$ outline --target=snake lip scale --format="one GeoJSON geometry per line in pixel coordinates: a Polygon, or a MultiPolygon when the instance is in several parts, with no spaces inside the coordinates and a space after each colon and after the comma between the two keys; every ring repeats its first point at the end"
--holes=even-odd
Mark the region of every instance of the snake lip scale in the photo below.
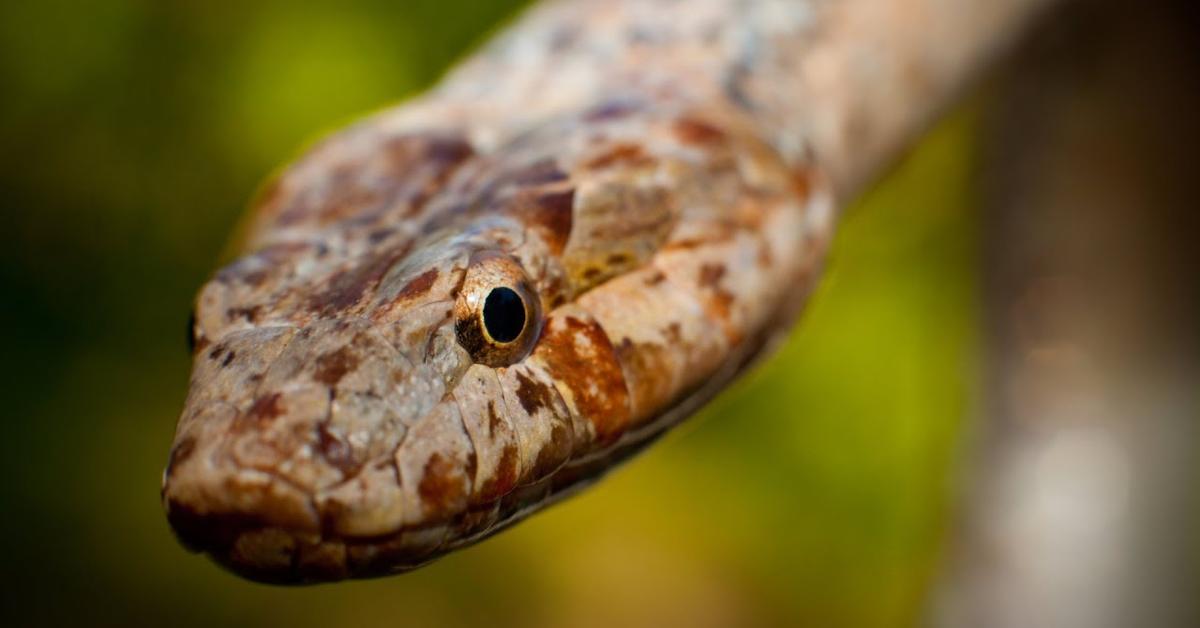
{"type": "Polygon", "coordinates": [[[566,2],[535,9],[426,95],[378,113],[320,142],[264,186],[247,215],[237,257],[214,274],[196,299],[191,384],[163,477],[162,499],[180,542],[249,578],[275,583],[309,583],[403,572],[487,537],[594,481],[700,407],[769,349],[791,325],[818,276],[833,223],[832,190],[802,132],[778,122],[771,64],[750,62],[770,41],[805,30],[806,3],[756,2],[736,20],[727,19],[732,2],[707,0],[690,4],[686,15],[632,2],[566,2]],[[633,30],[639,37],[618,50],[610,43],[633,30]],[[563,24],[588,24],[590,29],[563,31],[563,24]]]}

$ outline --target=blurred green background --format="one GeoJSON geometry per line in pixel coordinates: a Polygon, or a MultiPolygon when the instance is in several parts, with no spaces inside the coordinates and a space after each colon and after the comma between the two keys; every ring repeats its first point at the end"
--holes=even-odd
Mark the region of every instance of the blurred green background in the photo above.
{"type": "Polygon", "coordinates": [[[867,627],[919,624],[943,546],[963,417],[969,416],[976,365],[975,228],[970,185],[975,125],[969,112],[951,116],[845,219],[825,281],[785,349],[684,427],[597,487],[487,542],[413,573],[386,579],[293,590],[244,582],[176,545],[158,501],[159,479],[188,377],[184,329],[194,292],[212,269],[227,236],[258,181],[319,133],[418,91],[517,9],[519,2],[457,0],[227,3],[140,0],[47,0],[0,3],[0,186],[3,202],[0,260],[5,338],[0,384],[5,406],[2,542],[6,626],[40,623],[108,625],[473,626],[849,625],[867,627]]]}

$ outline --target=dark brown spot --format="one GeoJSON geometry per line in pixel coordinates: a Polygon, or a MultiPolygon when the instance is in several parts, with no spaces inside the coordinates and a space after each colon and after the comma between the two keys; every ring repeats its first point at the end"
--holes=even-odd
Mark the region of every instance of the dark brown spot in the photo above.
{"type": "Polygon", "coordinates": [[[361,465],[355,458],[353,450],[349,444],[328,429],[328,425],[323,424],[318,427],[318,450],[323,458],[331,465],[338,468],[344,478],[350,478],[358,473],[361,465]]]}
{"type": "Polygon", "coordinates": [[[495,400],[489,400],[487,405],[488,413],[488,431],[489,437],[494,436],[497,429],[499,429],[502,425],[501,417],[500,416],[496,409],[495,400]]]}
{"type": "Polygon", "coordinates": [[[698,279],[699,285],[712,291],[712,297],[708,303],[710,311],[725,322],[729,319],[730,311],[735,298],[733,294],[723,288],[720,283],[726,272],[726,268],[723,264],[715,263],[701,265],[698,279]]]}
{"type": "Polygon", "coordinates": [[[261,427],[269,423],[284,413],[285,409],[281,404],[281,394],[277,392],[258,398],[239,421],[241,427],[246,427],[248,423],[261,427]]]}
{"type": "Polygon", "coordinates": [[[418,486],[418,492],[427,510],[434,515],[446,515],[455,510],[465,497],[463,477],[461,472],[452,461],[445,458],[439,453],[434,452],[423,467],[423,476],[418,486]]]}
{"type": "Polygon", "coordinates": [[[224,352],[227,348],[222,344],[218,344],[213,347],[212,351],[208,355],[209,360],[215,360],[219,358],[224,352]]]}
{"type": "Polygon", "coordinates": [[[709,241],[704,238],[681,238],[681,239],[669,241],[663,246],[664,250],[672,250],[679,249],[684,250],[696,248],[705,244],[709,241]]]}
{"type": "Polygon", "coordinates": [[[521,405],[527,414],[533,415],[540,409],[552,409],[554,391],[546,383],[536,380],[520,371],[516,371],[515,375],[518,381],[516,394],[521,405]]]}
{"type": "Polygon", "coordinates": [[[671,322],[666,328],[662,330],[664,337],[671,343],[676,345],[682,342],[682,334],[680,322],[671,322]]]}
{"type": "Polygon", "coordinates": [[[540,478],[548,475],[564,463],[570,454],[570,436],[563,424],[559,423],[552,428],[549,442],[545,443],[539,451],[533,467],[533,478],[540,478]]]}
{"type": "Polygon", "coordinates": [[[557,384],[570,391],[577,412],[594,426],[597,440],[603,444],[611,443],[622,432],[630,417],[629,399],[623,374],[613,346],[608,337],[598,323],[572,316],[567,316],[560,319],[551,320],[546,326],[535,354],[546,366],[547,371],[557,384]]]}
{"type": "Polygon", "coordinates": [[[316,359],[313,380],[331,387],[337,385],[345,375],[355,369],[359,363],[359,357],[347,347],[342,347],[334,351],[321,355],[316,359]]]}
{"type": "Polygon", "coordinates": [[[517,466],[519,459],[517,447],[510,443],[505,446],[492,476],[484,484],[480,490],[478,498],[480,502],[488,502],[493,501],[508,493],[516,484],[518,472],[517,466]]]}
{"type": "Polygon", "coordinates": [[[647,154],[640,145],[632,143],[619,143],[609,149],[585,162],[584,167],[595,170],[603,169],[618,165],[630,167],[642,167],[651,165],[655,162],[654,158],[647,154]]]}
{"type": "Polygon", "coordinates": [[[614,253],[607,256],[606,263],[612,266],[622,266],[632,261],[632,258],[628,255],[624,253],[614,253]]]}
{"type": "MultiPolygon", "coordinates": [[[[426,158],[425,162],[435,162],[439,164],[439,170],[443,170],[448,166],[455,166],[473,156],[475,152],[471,144],[461,137],[454,137],[443,136],[427,138],[423,153],[426,158]]],[[[439,172],[443,177],[445,172],[439,172]]]]}
{"type": "Polygon", "coordinates": [[[724,141],[727,137],[725,132],[707,122],[695,118],[685,117],[676,121],[674,128],[677,137],[683,142],[690,144],[712,144],[724,141]]]}
{"type": "Polygon", "coordinates": [[[702,264],[699,274],[699,282],[701,286],[716,289],[719,285],[720,280],[723,278],[726,272],[726,268],[723,264],[715,263],[702,264]]]}
{"type": "Polygon", "coordinates": [[[327,289],[315,295],[310,299],[309,306],[312,311],[325,315],[330,315],[342,312],[357,304],[368,290],[374,288],[390,268],[407,253],[407,246],[400,249],[381,253],[360,265],[340,273],[332,278],[327,289]]]}
{"type": "Polygon", "coordinates": [[[537,229],[555,255],[561,254],[566,245],[572,229],[575,188],[565,190],[536,194],[526,194],[518,196],[514,211],[525,223],[537,229]]]}
{"type": "Polygon", "coordinates": [[[656,286],[662,283],[667,279],[664,273],[656,270],[644,279],[644,284],[651,287],[656,286]]]}
{"type": "Polygon", "coordinates": [[[803,167],[799,167],[792,170],[792,174],[791,181],[793,193],[802,201],[807,200],[812,192],[813,184],[812,178],[813,174],[810,169],[803,167]]]}
{"type": "Polygon", "coordinates": [[[604,270],[600,268],[596,267],[588,267],[583,271],[582,275],[584,279],[590,282],[594,280],[603,274],[604,270]]]}
{"type": "Polygon", "coordinates": [[[236,352],[231,350],[226,355],[224,359],[221,364],[222,369],[223,368],[227,367],[232,363],[236,356],[236,352]]]}
{"type": "Polygon", "coordinates": [[[411,280],[398,292],[397,299],[409,299],[421,296],[429,292],[439,275],[438,268],[431,268],[411,280]]]}

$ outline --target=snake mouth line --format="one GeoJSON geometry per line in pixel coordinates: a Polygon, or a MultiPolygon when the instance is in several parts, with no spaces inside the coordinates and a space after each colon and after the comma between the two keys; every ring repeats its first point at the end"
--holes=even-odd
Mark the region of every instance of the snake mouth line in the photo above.
{"type": "Polygon", "coordinates": [[[422,566],[453,550],[485,539],[559,498],[558,492],[570,493],[555,485],[561,480],[556,474],[520,488],[487,505],[474,507],[448,520],[401,528],[382,535],[358,537],[333,535],[322,531],[277,525],[258,515],[239,513],[201,513],[185,505],[167,501],[168,520],[179,541],[190,551],[207,554],[218,563],[249,579],[263,583],[293,585],[315,584],[353,578],[371,578],[406,572],[422,566]]]}

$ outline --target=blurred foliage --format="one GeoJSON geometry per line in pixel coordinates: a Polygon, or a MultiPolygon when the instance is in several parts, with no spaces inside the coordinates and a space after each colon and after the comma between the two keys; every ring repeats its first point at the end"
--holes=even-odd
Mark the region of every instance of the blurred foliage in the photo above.
{"type": "Polygon", "coordinates": [[[676,433],[595,488],[498,537],[406,576],[312,588],[284,589],[246,583],[177,546],[158,502],[159,477],[188,379],[183,327],[191,301],[258,180],[320,132],[421,89],[520,3],[461,0],[223,3],[138,0],[47,0],[0,4],[0,175],[4,218],[0,253],[5,351],[0,382],[7,408],[2,471],[5,626],[40,623],[109,625],[354,625],[641,626],[796,625],[898,626],[918,623],[942,543],[956,445],[975,377],[974,217],[968,213],[972,120],[962,113],[943,125],[844,222],[825,281],[784,350],[676,433]]]}

